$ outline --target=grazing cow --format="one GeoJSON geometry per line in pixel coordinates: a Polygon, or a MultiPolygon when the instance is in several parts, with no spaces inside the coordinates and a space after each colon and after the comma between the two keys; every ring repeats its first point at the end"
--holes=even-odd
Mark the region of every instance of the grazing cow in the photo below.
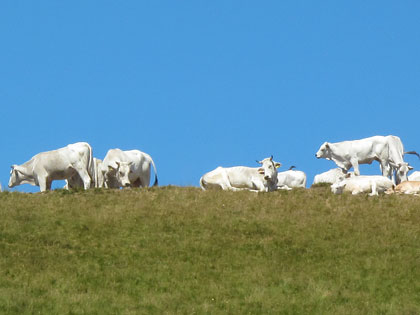
{"type": "Polygon", "coordinates": [[[416,195],[420,193],[420,181],[405,181],[398,184],[394,189],[390,189],[385,193],[394,193],[394,192],[398,194],[414,194],[416,195]]]}
{"type": "Polygon", "coordinates": [[[149,187],[151,170],[151,164],[153,167],[155,175],[155,180],[153,186],[158,186],[158,181],[156,168],[151,156],[138,150],[133,150],[123,151],[119,149],[110,149],[107,153],[101,165],[101,170],[105,187],[109,188],[132,187],[149,187]]]}
{"type": "Polygon", "coordinates": [[[420,171],[416,171],[414,172],[408,176],[408,181],[420,181],[420,171]]]}
{"type": "MultiPolygon", "coordinates": [[[[91,184],[91,188],[94,188],[103,187],[103,176],[101,170],[101,168],[102,160],[95,158],[93,158],[94,168],[94,175],[91,184]]],[[[78,174],[74,174],[71,178],[67,179],[66,178],[66,183],[64,187],[62,188],[67,189],[76,188],[80,188],[84,187],[84,185],[83,181],[79,175],[78,174]]]]}
{"type": "Polygon", "coordinates": [[[319,184],[324,183],[333,184],[340,180],[345,178],[347,175],[354,176],[354,172],[349,172],[346,174],[342,172],[344,171],[340,168],[334,168],[320,174],[315,175],[314,179],[313,184],[319,184]]]}
{"type": "Polygon", "coordinates": [[[350,192],[354,195],[365,192],[366,193],[370,192],[370,196],[376,195],[385,191],[394,186],[392,181],[388,178],[384,176],[354,176],[342,180],[331,185],[331,191],[335,194],[340,194],[344,192],[350,192]]]}
{"type": "Polygon", "coordinates": [[[74,144],[70,144],[63,148],[51,151],[42,152],[34,156],[28,161],[21,165],[12,165],[12,169],[10,174],[9,187],[11,188],[21,184],[27,183],[33,185],[39,186],[41,192],[51,189],[51,184],[53,180],[63,180],[71,178],[76,174],[82,179],[84,188],[87,189],[90,187],[92,179],[94,175],[94,169],[92,153],[92,148],[87,142],[79,142],[74,144]]]}
{"type": "Polygon", "coordinates": [[[224,190],[231,190],[235,191],[242,190],[248,190],[258,192],[258,191],[265,192],[273,191],[277,189],[277,168],[281,166],[281,164],[273,161],[272,155],[270,158],[266,158],[261,161],[256,161],[262,166],[258,168],[244,167],[246,166],[239,166],[227,168],[219,167],[214,170],[203,175],[200,180],[200,185],[203,190],[206,190],[210,188],[220,188],[224,190]]]}
{"type": "Polygon", "coordinates": [[[407,162],[404,162],[403,158],[405,154],[416,154],[420,159],[420,155],[417,152],[413,151],[404,152],[404,148],[401,140],[399,137],[390,135],[386,137],[388,143],[389,151],[389,158],[388,162],[390,166],[388,176],[393,178],[394,183],[398,184],[404,181],[408,181],[407,173],[413,169],[407,162]]]}
{"type": "Polygon", "coordinates": [[[279,189],[291,190],[293,188],[306,188],[306,183],[307,179],[306,174],[302,171],[292,169],[296,167],[295,166],[291,166],[287,171],[282,172],[278,172],[277,177],[278,178],[277,187],[279,189]]]}

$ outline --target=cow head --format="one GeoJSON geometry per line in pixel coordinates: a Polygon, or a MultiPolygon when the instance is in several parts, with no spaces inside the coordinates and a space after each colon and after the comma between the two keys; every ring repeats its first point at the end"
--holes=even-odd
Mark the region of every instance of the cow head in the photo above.
{"type": "Polygon", "coordinates": [[[330,145],[328,142],[324,142],[319,149],[315,155],[317,159],[322,158],[331,159],[331,150],[330,145]]]}
{"type": "Polygon", "coordinates": [[[131,183],[129,179],[129,174],[132,172],[131,169],[132,162],[120,162],[116,161],[115,164],[116,162],[117,167],[115,167],[111,165],[108,166],[109,170],[110,173],[115,174],[115,177],[120,187],[130,187],[131,183]]]}
{"type": "Polygon", "coordinates": [[[8,187],[11,188],[12,188],[19,185],[27,183],[33,184],[33,183],[26,180],[26,176],[24,175],[22,171],[18,165],[12,165],[11,167],[9,183],[8,182],[8,187]]]}
{"type": "Polygon", "coordinates": [[[407,181],[408,179],[407,175],[409,171],[413,169],[408,163],[404,162],[402,162],[397,165],[395,173],[396,184],[398,184],[402,182],[407,181]]]}
{"type": "Polygon", "coordinates": [[[331,185],[331,189],[332,193],[337,194],[342,194],[344,189],[346,185],[346,183],[345,178],[344,178],[340,180],[331,185]]]}
{"type": "Polygon", "coordinates": [[[273,156],[269,157],[271,158],[266,158],[261,161],[257,161],[258,163],[262,165],[258,170],[259,174],[263,175],[265,180],[269,182],[274,182],[272,183],[277,184],[277,170],[281,165],[282,164],[274,161],[273,160],[273,156]]]}

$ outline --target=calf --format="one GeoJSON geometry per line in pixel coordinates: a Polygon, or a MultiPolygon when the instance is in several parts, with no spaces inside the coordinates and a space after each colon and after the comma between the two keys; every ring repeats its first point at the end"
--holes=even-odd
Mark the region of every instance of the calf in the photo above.
{"type": "Polygon", "coordinates": [[[394,192],[398,194],[411,194],[418,195],[416,194],[420,193],[420,181],[405,181],[398,184],[393,190],[388,190],[387,193],[392,193],[394,192]]]}

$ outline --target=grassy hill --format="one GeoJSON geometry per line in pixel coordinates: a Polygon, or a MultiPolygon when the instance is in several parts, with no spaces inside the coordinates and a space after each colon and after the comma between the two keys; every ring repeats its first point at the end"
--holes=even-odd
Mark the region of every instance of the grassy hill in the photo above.
{"type": "Polygon", "coordinates": [[[326,187],[303,190],[256,194],[248,192],[201,191],[197,188],[160,187],[151,189],[115,191],[103,190],[77,191],[56,191],[40,194],[0,192],[0,314],[175,314],[280,314],[420,314],[420,198],[413,196],[385,196],[375,197],[343,195],[332,195],[326,187]]]}

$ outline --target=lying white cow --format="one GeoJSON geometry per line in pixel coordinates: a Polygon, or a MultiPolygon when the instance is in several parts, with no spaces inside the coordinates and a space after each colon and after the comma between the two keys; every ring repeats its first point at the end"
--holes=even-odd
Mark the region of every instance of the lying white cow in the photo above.
{"type": "Polygon", "coordinates": [[[342,180],[331,185],[331,191],[335,194],[340,194],[344,192],[350,192],[354,195],[361,193],[371,193],[368,195],[372,196],[386,191],[394,186],[392,181],[388,178],[384,176],[354,176],[342,180]]]}
{"type": "Polygon", "coordinates": [[[294,166],[292,166],[286,171],[282,172],[278,172],[277,177],[278,178],[277,187],[279,189],[291,190],[293,188],[306,188],[306,184],[307,178],[306,174],[302,171],[297,170],[293,170],[294,166]]]}
{"type": "Polygon", "coordinates": [[[420,181],[420,171],[416,171],[414,172],[408,176],[408,181],[420,181]]]}
{"type": "Polygon", "coordinates": [[[220,188],[224,190],[234,190],[232,191],[245,190],[267,192],[277,190],[277,168],[281,166],[281,164],[273,161],[273,156],[257,162],[262,166],[258,168],[254,168],[242,166],[239,166],[227,168],[219,167],[214,170],[203,175],[200,180],[200,185],[203,190],[206,190],[210,188],[220,188]]]}
{"type": "Polygon", "coordinates": [[[39,186],[41,192],[51,189],[51,184],[53,180],[63,180],[71,178],[76,174],[82,179],[84,188],[87,189],[90,187],[94,171],[92,152],[91,146],[85,142],[78,142],[56,150],[39,153],[22,165],[13,165],[10,175],[9,186],[11,188],[21,184],[27,183],[33,185],[39,186]]]}
{"type": "Polygon", "coordinates": [[[151,157],[147,154],[138,150],[133,150],[123,151],[119,149],[110,149],[107,153],[101,165],[101,169],[105,187],[109,188],[132,187],[148,187],[150,182],[151,166],[153,166],[155,177],[154,186],[158,185],[157,171],[154,163],[151,157]]]}
{"type": "MultiPolygon", "coordinates": [[[[101,170],[101,168],[102,160],[95,158],[93,158],[94,168],[94,175],[91,182],[91,188],[95,188],[102,187],[103,183],[103,176],[101,170]]],[[[62,188],[67,189],[76,188],[80,188],[84,187],[84,185],[83,181],[79,175],[75,174],[70,178],[66,180],[66,185],[62,188]]]]}
{"type": "Polygon", "coordinates": [[[333,184],[340,180],[344,179],[347,176],[354,176],[354,172],[349,172],[346,174],[342,172],[344,171],[340,168],[334,168],[320,174],[315,175],[314,179],[313,184],[319,184],[324,183],[333,184]]]}
{"type": "Polygon", "coordinates": [[[394,193],[394,192],[398,194],[414,194],[416,195],[420,193],[420,181],[404,181],[396,186],[393,190],[391,189],[388,190],[387,193],[394,193]]]}

